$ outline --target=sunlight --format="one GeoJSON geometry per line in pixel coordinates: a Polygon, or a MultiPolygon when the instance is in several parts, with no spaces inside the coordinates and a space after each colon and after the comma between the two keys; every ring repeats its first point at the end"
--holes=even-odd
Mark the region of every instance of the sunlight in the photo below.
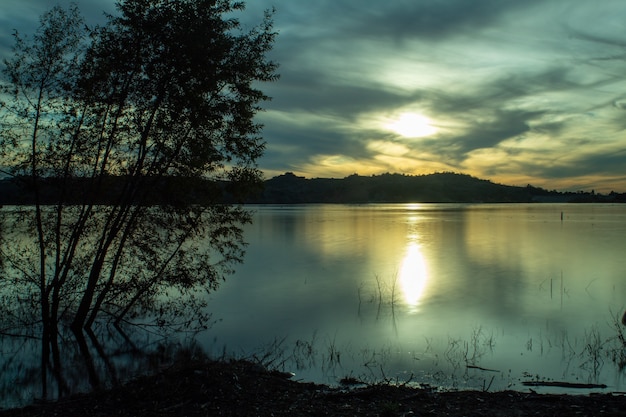
{"type": "Polygon", "coordinates": [[[427,273],[424,258],[419,246],[417,242],[411,242],[407,248],[407,251],[400,270],[399,279],[406,303],[410,307],[412,312],[415,312],[425,289],[427,280],[427,273]]]}
{"type": "Polygon", "coordinates": [[[430,136],[438,131],[432,124],[432,121],[428,118],[420,114],[411,112],[407,112],[402,114],[396,119],[387,125],[387,128],[404,137],[411,138],[430,136]]]}

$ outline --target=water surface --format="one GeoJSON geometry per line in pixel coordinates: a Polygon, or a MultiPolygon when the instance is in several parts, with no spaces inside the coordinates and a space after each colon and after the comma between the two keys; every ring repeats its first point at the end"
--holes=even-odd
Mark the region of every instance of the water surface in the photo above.
{"type": "Polygon", "coordinates": [[[387,205],[353,205],[255,206],[255,222],[245,230],[249,246],[245,262],[211,297],[211,310],[218,321],[207,333],[200,336],[201,344],[216,354],[224,352],[241,356],[271,352],[276,363],[297,374],[295,378],[333,384],[345,376],[367,379],[410,380],[456,388],[524,389],[522,380],[548,380],[605,384],[613,391],[624,390],[623,373],[610,357],[615,351],[615,317],[623,312],[626,305],[626,263],[623,250],[626,246],[626,205],[521,204],[475,205],[445,204],[391,204],[387,205]]]}
{"type": "MultiPolygon", "coordinates": [[[[66,336],[60,339],[63,373],[59,386],[74,392],[107,386],[168,364],[174,358],[193,354],[197,346],[215,357],[245,357],[294,373],[297,380],[334,384],[347,377],[365,381],[425,384],[446,388],[499,390],[504,389],[528,390],[523,381],[559,381],[607,385],[598,392],[625,391],[626,344],[617,338],[626,328],[619,322],[626,306],[626,205],[522,204],[467,205],[463,204],[390,204],[382,205],[332,205],[252,206],[254,221],[245,231],[249,244],[245,262],[208,298],[215,325],[190,340],[188,334],[175,338],[127,327],[124,334],[102,322],[82,346],[66,336]]],[[[40,340],[0,336],[0,408],[28,404],[41,395],[40,340]]],[[[558,388],[532,387],[539,392],[582,392],[558,388]]],[[[10,292],[3,299],[12,300],[10,292]]]]}

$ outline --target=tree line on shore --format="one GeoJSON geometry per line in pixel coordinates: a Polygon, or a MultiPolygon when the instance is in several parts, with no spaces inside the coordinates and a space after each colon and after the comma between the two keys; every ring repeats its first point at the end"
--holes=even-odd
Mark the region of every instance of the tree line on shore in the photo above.
{"type": "MultiPolygon", "coordinates": [[[[414,176],[399,174],[386,174],[367,176],[351,175],[342,179],[328,178],[318,178],[308,179],[288,172],[264,181],[259,181],[253,185],[240,183],[211,181],[194,178],[174,177],[162,178],[154,182],[147,198],[140,204],[159,205],[210,204],[216,202],[258,204],[355,203],[405,203],[409,202],[436,203],[517,203],[540,202],[577,202],[626,203],[626,193],[612,192],[608,194],[581,191],[575,192],[561,192],[528,185],[524,187],[504,185],[463,174],[448,172],[414,176]]],[[[32,205],[34,196],[30,190],[28,177],[0,180],[0,205],[32,205]]],[[[112,204],[120,192],[123,179],[118,177],[109,177],[104,181],[107,185],[97,199],[98,204],[112,204]]],[[[41,193],[43,203],[55,204],[60,181],[49,178],[41,193]]],[[[76,178],[72,180],[73,193],[69,200],[76,204],[80,204],[85,191],[89,189],[89,180],[76,178]]]]}

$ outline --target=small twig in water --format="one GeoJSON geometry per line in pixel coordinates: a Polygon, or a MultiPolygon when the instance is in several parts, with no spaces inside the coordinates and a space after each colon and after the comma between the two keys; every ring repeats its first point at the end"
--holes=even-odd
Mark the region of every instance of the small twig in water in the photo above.
{"type": "Polygon", "coordinates": [[[566,388],[577,388],[581,389],[592,388],[607,388],[607,385],[603,384],[593,384],[577,383],[573,383],[558,381],[525,381],[521,383],[525,386],[546,386],[566,388]]]}
{"type": "Polygon", "coordinates": [[[483,380],[483,392],[488,392],[494,380],[495,376],[495,375],[491,378],[490,382],[486,388],[485,385],[485,380],[483,380]]]}
{"type": "Polygon", "coordinates": [[[466,367],[472,369],[476,369],[484,371],[493,372],[501,372],[498,370],[492,369],[480,367],[481,366],[467,365],[466,366],[466,367]]]}

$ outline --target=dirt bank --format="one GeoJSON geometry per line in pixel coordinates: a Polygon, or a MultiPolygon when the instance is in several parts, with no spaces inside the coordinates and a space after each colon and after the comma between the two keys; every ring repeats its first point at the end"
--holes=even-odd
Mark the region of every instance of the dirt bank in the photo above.
{"type": "Polygon", "coordinates": [[[75,396],[55,402],[39,404],[20,409],[0,411],[0,417],[19,416],[210,416],[501,416],[624,416],[626,412],[626,397],[618,394],[586,395],[553,395],[537,394],[529,388],[528,392],[503,391],[490,393],[469,391],[455,392],[436,392],[426,389],[380,385],[343,389],[293,381],[281,373],[268,371],[249,362],[206,362],[174,366],[149,377],[142,377],[110,390],[75,396]]]}

